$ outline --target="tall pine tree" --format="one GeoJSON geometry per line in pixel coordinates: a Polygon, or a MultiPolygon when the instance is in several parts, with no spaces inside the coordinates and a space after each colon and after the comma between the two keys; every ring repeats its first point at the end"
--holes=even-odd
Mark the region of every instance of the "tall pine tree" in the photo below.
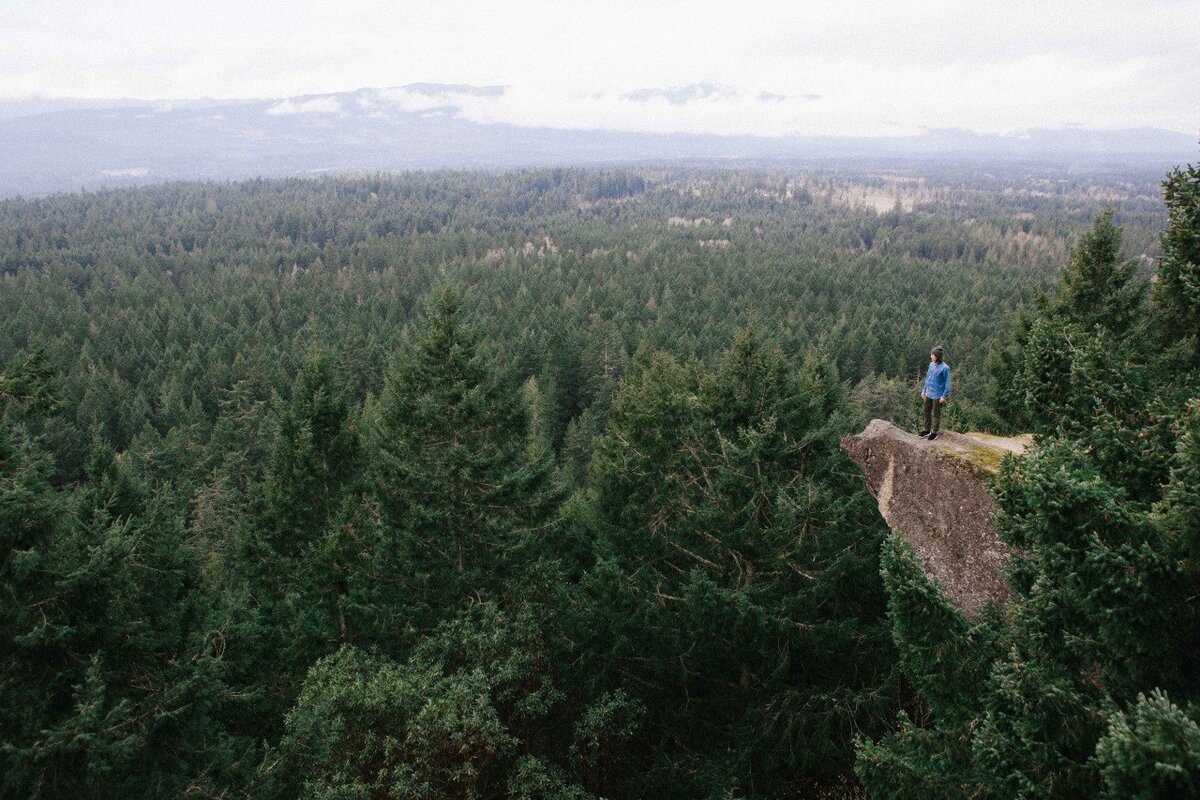
{"type": "Polygon", "coordinates": [[[838,434],[851,425],[839,415],[845,404],[834,369],[816,358],[797,365],[763,332],[752,326],[740,332],[711,373],[643,348],[615,401],[589,475],[596,562],[583,581],[593,615],[584,648],[599,654],[597,684],[618,680],[646,706],[651,729],[672,732],[647,741],[647,764],[630,791],[666,797],[744,793],[753,797],[812,790],[814,776],[833,781],[850,764],[852,735],[894,699],[890,677],[894,657],[882,622],[883,597],[877,574],[877,548],[884,528],[868,495],[852,480],[837,446],[838,434]],[[863,667],[847,674],[847,659],[863,667]]]}
{"type": "Polygon", "coordinates": [[[493,592],[539,552],[540,540],[550,535],[561,492],[555,481],[552,456],[544,447],[530,447],[530,413],[525,394],[509,373],[495,364],[466,315],[462,290],[442,284],[427,298],[404,346],[390,367],[372,422],[370,468],[385,541],[380,563],[395,571],[380,577],[379,589],[407,609],[406,626],[425,629],[473,594],[493,592]]]}

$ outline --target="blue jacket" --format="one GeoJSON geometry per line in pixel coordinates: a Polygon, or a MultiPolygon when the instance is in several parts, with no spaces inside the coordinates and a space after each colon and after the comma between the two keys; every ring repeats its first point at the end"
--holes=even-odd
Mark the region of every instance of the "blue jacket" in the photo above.
{"type": "Polygon", "coordinates": [[[924,388],[925,397],[936,399],[944,398],[949,396],[951,389],[950,368],[943,362],[932,362],[929,368],[924,388]]]}

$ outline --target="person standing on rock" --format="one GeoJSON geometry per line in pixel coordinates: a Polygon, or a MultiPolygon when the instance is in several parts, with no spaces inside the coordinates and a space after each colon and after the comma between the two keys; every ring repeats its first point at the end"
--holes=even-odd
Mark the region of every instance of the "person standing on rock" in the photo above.
{"type": "Polygon", "coordinates": [[[917,435],[932,440],[937,439],[941,418],[941,407],[948,401],[951,388],[950,368],[944,361],[944,349],[939,344],[930,353],[930,365],[921,395],[924,402],[924,429],[917,435]]]}

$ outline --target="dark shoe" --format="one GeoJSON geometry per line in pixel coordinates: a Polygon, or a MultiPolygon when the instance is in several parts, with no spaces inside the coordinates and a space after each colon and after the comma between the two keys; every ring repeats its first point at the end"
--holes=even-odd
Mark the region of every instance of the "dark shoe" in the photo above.
{"type": "Polygon", "coordinates": [[[922,438],[929,436],[930,432],[932,432],[928,429],[927,429],[920,431],[917,435],[922,438]]]}
{"type": "Polygon", "coordinates": [[[936,439],[938,437],[938,433],[937,432],[933,432],[928,435],[927,440],[931,441],[936,439]]]}

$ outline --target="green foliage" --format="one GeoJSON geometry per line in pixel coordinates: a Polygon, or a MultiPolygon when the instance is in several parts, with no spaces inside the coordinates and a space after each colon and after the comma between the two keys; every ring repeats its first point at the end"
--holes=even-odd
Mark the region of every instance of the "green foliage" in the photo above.
{"type": "Polygon", "coordinates": [[[509,753],[516,741],[508,735],[491,700],[487,678],[480,670],[444,675],[432,667],[398,666],[348,647],[314,665],[289,720],[283,747],[292,752],[286,766],[304,779],[301,797],[319,798],[445,796],[473,796],[483,793],[498,779],[491,774],[496,761],[509,753]]]}
{"type": "Polygon", "coordinates": [[[809,776],[831,777],[844,768],[850,737],[891,702],[889,689],[867,697],[867,687],[888,687],[892,653],[878,623],[883,598],[872,572],[881,530],[873,505],[832,472],[843,458],[837,448],[841,388],[831,368],[814,358],[795,366],[761,330],[743,329],[711,373],[680,365],[668,356],[642,349],[616,400],[589,472],[589,492],[594,499],[597,563],[584,579],[597,620],[587,649],[603,653],[603,671],[629,676],[622,685],[645,705],[653,728],[679,731],[671,741],[651,740],[655,763],[676,766],[646,774],[643,791],[660,796],[687,796],[734,791],[769,795],[806,785],[794,775],[797,764],[809,776]],[[848,683],[838,654],[851,652],[860,667],[848,683]]]}
{"type": "Polygon", "coordinates": [[[1085,764],[1095,744],[1098,727],[1104,721],[1101,714],[1078,689],[1070,675],[1049,660],[1029,660],[1015,647],[1007,659],[997,662],[987,686],[985,714],[972,741],[973,766],[988,791],[995,796],[1019,798],[1093,796],[1097,788],[1095,772],[1085,764]]]}
{"type": "Polygon", "coordinates": [[[886,541],[881,557],[881,570],[887,595],[888,613],[901,665],[931,712],[939,717],[974,718],[980,714],[980,697],[975,687],[985,678],[991,663],[999,654],[996,629],[999,619],[989,615],[973,625],[943,596],[936,584],[924,575],[911,548],[898,535],[892,534],[886,541]]]}
{"type": "Polygon", "coordinates": [[[981,781],[971,768],[971,736],[983,715],[983,698],[977,689],[1002,651],[1000,636],[1005,624],[997,609],[989,609],[976,623],[968,622],[922,571],[910,546],[894,533],[886,540],[880,560],[893,636],[902,669],[920,696],[921,703],[914,712],[925,724],[916,725],[910,715],[901,711],[896,730],[880,742],[861,741],[854,769],[873,797],[898,798],[947,797],[972,798],[981,792],[981,781]]]}
{"type": "MultiPolygon", "coordinates": [[[[1056,298],[1040,300],[1034,316],[1020,319],[1012,349],[992,362],[994,394],[1002,399],[997,410],[1010,416],[1010,421],[1031,426],[1037,432],[1051,433],[1059,423],[1078,417],[1080,411],[1101,403],[1118,414],[1129,409],[1128,395],[1144,387],[1140,381],[1129,387],[1119,374],[1126,365],[1136,365],[1140,342],[1131,345],[1128,341],[1146,290],[1134,277],[1134,262],[1121,258],[1121,232],[1112,222],[1111,208],[1097,217],[1091,229],[1078,241],[1062,274],[1061,288],[1056,298]],[[1123,389],[1122,397],[1109,399],[1107,394],[1096,389],[1123,389]]],[[[1094,427],[1089,419],[1084,416],[1084,427],[1094,427]]]]}
{"type": "Polygon", "coordinates": [[[1168,530],[1180,553],[1188,558],[1191,563],[1200,563],[1200,494],[1193,490],[1200,485],[1200,399],[1193,398],[1188,401],[1174,431],[1177,438],[1175,457],[1171,469],[1170,480],[1158,509],[1168,530]]]}
{"type": "Polygon", "coordinates": [[[178,514],[165,499],[152,495],[127,465],[102,442],[95,443],[89,465],[90,482],[67,499],[64,515],[48,515],[61,502],[49,492],[37,460],[20,465],[21,505],[8,508],[25,528],[6,560],[17,570],[7,588],[18,616],[5,626],[4,666],[6,718],[3,751],[7,785],[23,796],[50,797],[85,794],[98,797],[158,796],[181,793],[193,778],[206,770],[221,771],[223,734],[214,726],[213,709],[223,693],[220,670],[205,629],[206,599],[197,589],[198,571],[178,514]],[[38,574],[37,581],[20,580],[32,566],[38,574]]]}
{"type": "Polygon", "coordinates": [[[551,524],[560,493],[554,481],[552,453],[543,447],[530,447],[530,413],[525,396],[507,373],[496,367],[463,314],[461,291],[446,285],[434,291],[406,345],[388,373],[371,433],[372,477],[385,528],[400,556],[400,571],[391,580],[402,582],[412,611],[410,624],[424,629],[472,592],[494,588],[513,576],[522,561],[536,553],[551,524]]]}
{"type": "Polygon", "coordinates": [[[908,382],[901,378],[876,374],[862,379],[852,390],[848,399],[852,406],[864,420],[886,419],[902,429],[911,430],[919,428],[921,420],[921,409],[918,401],[920,389],[914,380],[908,382]]]}
{"type": "Polygon", "coordinates": [[[1110,206],[1096,217],[1091,228],[1077,243],[1061,276],[1061,292],[1051,306],[1051,315],[1064,318],[1085,331],[1100,326],[1119,338],[1131,330],[1141,309],[1146,286],[1134,280],[1135,261],[1121,257],[1122,231],[1113,223],[1114,211],[1110,206]]]}
{"type": "Polygon", "coordinates": [[[61,400],[58,395],[55,372],[44,349],[36,347],[32,352],[0,373],[0,399],[6,411],[18,406],[29,407],[41,412],[53,412],[61,406],[61,400]]]}
{"type": "MultiPolygon", "coordinates": [[[[1194,719],[1167,700],[1164,691],[1194,703],[1197,642],[1195,497],[1198,476],[1193,396],[1200,380],[1189,360],[1190,331],[1173,330],[1173,311],[1159,293],[1149,305],[1130,265],[1119,257],[1120,233],[1105,212],[1075,248],[1059,294],[1017,325],[1014,347],[995,361],[999,390],[1012,394],[995,409],[1011,422],[1028,422],[1042,437],[1023,460],[1004,462],[994,488],[1000,511],[995,520],[1001,538],[1016,548],[1007,570],[1013,601],[1006,611],[968,627],[899,552],[886,552],[883,563],[893,630],[906,675],[932,714],[917,725],[902,717],[899,731],[861,749],[856,769],[872,796],[911,796],[895,787],[895,779],[935,794],[1005,798],[1191,796],[1200,743],[1194,719]]],[[[1195,235],[1177,227],[1196,224],[1178,187],[1166,198],[1174,222],[1173,247],[1195,235]]]]}
{"type": "MultiPolygon", "coordinates": [[[[1109,221],[1076,250],[1062,307],[1029,340],[1072,376],[1051,407],[1081,460],[1048,460],[1034,492],[1008,487],[1009,534],[1035,544],[1013,576],[1030,611],[967,623],[943,604],[895,544],[883,552],[893,626],[890,637],[878,564],[886,532],[861,482],[836,445],[862,414],[911,415],[930,342],[945,341],[954,353],[956,392],[946,423],[992,425],[976,375],[1019,303],[1050,283],[1097,190],[1094,177],[952,170],[902,177],[827,167],[810,170],[554,170],[191,184],[0,203],[0,576],[0,797],[508,796],[521,798],[861,796],[849,772],[854,743],[897,730],[859,752],[863,783],[886,796],[975,796],[1026,776],[1058,778],[1017,751],[1076,759],[1152,678],[1187,705],[1196,651],[1195,429],[1179,400],[1195,394],[1188,337],[1146,316],[1109,221]],[[1065,488],[1061,524],[1087,530],[1046,531],[1036,518],[1065,488]],[[907,199],[881,215],[856,199],[881,192],[907,199]],[[1001,670],[1011,652],[1039,668],[1035,680],[1001,670]],[[1086,505],[1113,512],[1113,523],[1091,527],[1086,505]],[[921,695],[914,698],[897,674],[897,655],[921,695]]],[[[1163,214],[1144,175],[1113,175],[1098,191],[1122,194],[1116,212],[1131,252],[1155,255],[1163,214]]],[[[1098,766],[1082,766],[1073,785],[1099,787],[1098,766]]],[[[1164,238],[1164,257],[1187,244],[1164,238]]]]}
{"type": "Polygon", "coordinates": [[[1136,703],[1129,713],[1119,712],[1112,718],[1107,731],[1096,747],[1096,758],[1105,786],[1104,796],[1111,799],[1150,800],[1196,796],[1200,791],[1200,727],[1193,717],[1174,705],[1163,692],[1156,690],[1148,697],[1139,693],[1136,703]]]}
{"type": "Polygon", "coordinates": [[[554,663],[547,648],[548,620],[537,618],[536,607],[525,605],[511,617],[490,603],[463,612],[430,633],[403,664],[347,647],[313,665],[296,705],[287,717],[287,733],[267,777],[278,782],[280,792],[308,797],[511,796],[537,798],[585,798],[593,796],[569,778],[568,761],[582,763],[590,783],[602,779],[609,768],[619,767],[623,744],[638,728],[639,709],[618,692],[587,708],[575,727],[574,743],[551,734],[569,712],[550,672],[554,663]]]}
{"type": "Polygon", "coordinates": [[[1200,357],[1200,336],[1196,333],[1200,325],[1200,165],[1190,165],[1186,168],[1177,167],[1169,173],[1163,184],[1165,199],[1169,212],[1167,228],[1162,235],[1162,259],[1155,294],[1155,302],[1174,335],[1181,338],[1190,338],[1195,342],[1196,354],[1200,357]]]}
{"type": "Polygon", "coordinates": [[[1178,561],[1180,572],[1177,591],[1183,595],[1172,604],[1178,610],[1173,619],[1171,641],[1183,675],[1194,675],[1200,668],[1200,605],[1195,600],[1200,583],[1200,494],[1195,490],[1200,483],[1200,405],[1194,398],[1186,404],[1175,429],[1177,444],[1170,470],[1170,478],[1161,500],[1155,507],[1155,515],[1164,532],[1167,554],[1178,561]]]}
{"type": "Polygon", "coordinates": [[[855,770],[869,797],[885,800],[925,800],[932,797],[960,800],[979,797],[984,791],[972,765],[969,727],[955,725],[954,720],[944,724],[918,724],[902,711],[888,736],[875,743],[863,742],[856,759],[855,770]]]}
{"type": "Polygon", "coordinates": [[[0,542],[4,559],[0,563],[0,633],[0,654],[4,678],[0,685],[0,734],[5,775],[17,775],[20,764],[13,751],[27,744],[35,735],[44,717],[29,711],[40,709],[45,702],[45,689],[54,676],[38,668],[41,651],[34,643],[45,624],[37,602],[53,595],[52,554],[50,550],[63,511],[63,502],[51,489],[48,481],[53,468],[48,457],[17,431],[4,424],[0,429],[0,542]]]}
{"type": "Polygon", "coordinates": [[[272,548],[277,556],[294,557],[309,539],[323,529],[334,515],[356,475],[358,448],[357,434],[351,427],[347,398],[335,383],[328,354],[317,350],[308,356],[292,388],[289,400],[276,399],[275,434],[263,487],[264,521],[272,532],[272,548]]]}

